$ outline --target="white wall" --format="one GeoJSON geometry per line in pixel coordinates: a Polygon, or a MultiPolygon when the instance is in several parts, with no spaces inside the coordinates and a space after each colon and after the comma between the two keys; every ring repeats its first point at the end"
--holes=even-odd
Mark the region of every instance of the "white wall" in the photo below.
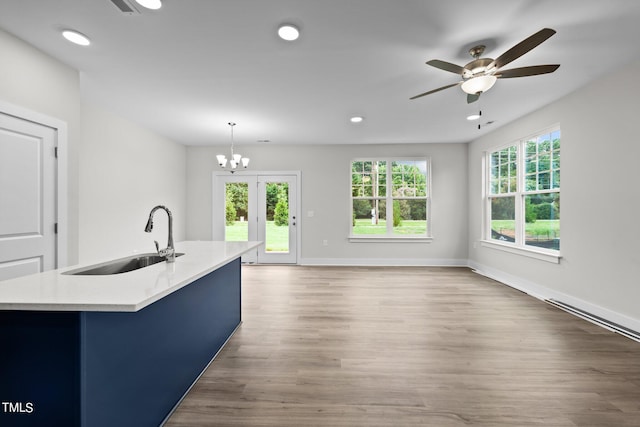
{"type": "MultiPolygon", "coordinates": [[[[301,208],[300,218],[301,246],[301,263],[328,264],[362,264],[370,263],[387,264],[454,265],[467,264],[467,144],[404,144],[400,145],[324,145],[302,146],[264,145],[241,146],[239,151],[251,158],[250,169],[256,171],[301,171],[301,208]],[[434,240],[430,243],[351,243],[347,241],[350,217],[350,161],[355,158],[369,156],[430,156],[432,164],[433,196],[432,221],[434,240]],[[312,218],[307,216],[308,211],[315,212],[312,218]],[[323,240],[328,240],[328,246],[323,246],[323,240]]],[[[187,239],[211,239],[211,217],[212,171],[218,170],[215,154],[229,150],[227,146],[217,147],[189,147],[187,156],[188,216],[187,239]]]]}
{"type": "Polygon", "coordinates": [[[3,56],[0,72],[0,101],[63,121],[67,124],[68,138],[67,144],[68,152],[68,265],[127,254],[134,250],[154,251],[153,240],[157,239],[164,248],[166,244],[166,220],[161,212],[157,212],[156,228],[151,236],[143,232],[148,213],[155,204],[166,203],[175,215],[175,241],[184,240],[186,215],[186,185],[185,160],[186,148],[151,133],[117,116],[85,103],[81,103],[80,76],[78,71],[45,54],[0,29],[0,50],[3,56]]]}
{"type": "Polygon", "coordinates": [[[164,211],[158,211],[154,216],[154,231],[150,234],[143,231],[150,211],[155,206],[161,204],[170,208],[174,221],[174,242],[184,240],[186,219],[186,147],[161,137],[127,120],[92,105],[82,104],[82,142],[80,152],[80,237],[79,241],[80,257],[79,261],[83,264],[129,254],[155,251],[153,241],[157,240],[161,248],[167,247],[167,217],[164,211]]]}
{"type": "Polygon", "coordinates": [[[1,30],[0,31],[0,52],[2,52],[2,64],[0,68],[0,100],[62,121],[67,124],[68,187],[67,191],[68,203],[67,209],[68,217],[68,230],[66,230],[68,239],[67,258],[73,264],[78,258],[78,147],[80,143],[80,82],[79,72],[44,54],[30,45],[1,30]]]}
{"type": "Polygon", "coordinates": [[[637,170],[640,157],[640,144],[638,140],[638,119],[640,91],[636,81],[640,71],[640,62],[636,62],[617,73],[608,76],[558,101],[471,143],[469,147],[469,256],[471,265],[499,279],[543,297],[555,298],[636,330],[640,330],[640,261],[638,215],[640,206],[637,170]],[[528,135],[554,123],[560,123],[562,135],[561,156],[561,264],[553,264],[474,245],[481,238],[482,192],[481,168],[483,151],[528,135]]]}

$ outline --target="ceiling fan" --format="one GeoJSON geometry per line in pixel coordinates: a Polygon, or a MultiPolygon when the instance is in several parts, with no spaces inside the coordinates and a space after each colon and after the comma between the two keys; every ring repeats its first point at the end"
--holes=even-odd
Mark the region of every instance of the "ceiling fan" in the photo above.
{"type": "Polygon", "coordinates": [[[554,29],[544,28],[536,33],[517,44],[497,58],[480,58],[485,49],[484,45],[475,46],[468,51],[474,59],[463,67],[442,60],[431,60],[425,63],[434,67],[457,74],[463,77],[461,81],[419,94],[409,99],[414,99],[452,87],[460,85],[462,90],[467,94],[467,102],[471,103],[477,101],[482,93],[490,89],[499,78],[508,78],[523,77],[551,73],[560,66],[559,64],[530,66],[505,70],[501,68],[536,47],[556,33],[554,29]]]}

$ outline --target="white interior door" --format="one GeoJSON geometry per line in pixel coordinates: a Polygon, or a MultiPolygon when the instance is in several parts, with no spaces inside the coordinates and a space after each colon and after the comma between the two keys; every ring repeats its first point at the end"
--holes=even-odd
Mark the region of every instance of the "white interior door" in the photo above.
{"type": "Polygon", "coordinates": [[[56,130],[52,128],[12,116],[0,113],[0,281],[52,269],[56,267],[56,160],[55,156],[56,130]]]}
{"type": "Polygon", "coordinates": [[[214,173],[213,192],[213,240],[238,241],[258,240],[265,242],[262,246],[242,256],[242,263],[297,263],[297,198],[297,175],[255,174],[237,172],[233,175],[214,173]]]}

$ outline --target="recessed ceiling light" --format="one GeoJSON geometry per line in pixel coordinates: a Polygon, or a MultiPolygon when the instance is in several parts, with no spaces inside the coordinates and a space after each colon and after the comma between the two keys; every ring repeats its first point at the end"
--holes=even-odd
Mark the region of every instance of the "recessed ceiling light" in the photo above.
{"type": "Polygon", "coordinates": [[[137,3],[146,8],[155,10],[160,9],[162,5],[161,0],[136,0],[137,3]]]}
{"type": "Polygon", "coordinates": [[[350,118],[350,121],[353,123],[359,123],[363,121],[364,119],[364,117],[360,116],[354,116],[350,118]]]}
{"type": "Polygon", "coordinates": [[[289,41],[293,41],[298,39],[300,34],[299,30],[296,26],[289,24],[282,24],[278,29],[278,35],[284,40],[289,41]]]}
{"type": "Polygon", "coordinates": [[[467,117],[466,119],[470,121],[479,120],[482,115],[482,111],[480,110],[479,109],[478,113],[472,114],[468,116],[467,117]]]}
{"type": "Polygon", "coordinates": [[[72,30],[63,30],[62,34],[64,38],[73,43],[83,46],[87,46],[91,43],[88,37],[76,31],[72,30]]]}

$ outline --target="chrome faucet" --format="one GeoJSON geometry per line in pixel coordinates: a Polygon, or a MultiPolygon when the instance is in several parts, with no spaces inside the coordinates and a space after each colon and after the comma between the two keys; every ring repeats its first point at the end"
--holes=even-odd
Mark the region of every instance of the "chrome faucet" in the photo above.
{"type": "Polygon", "coordinates": [[[159,209],[165,210],[168,216],[168,245],[166,249],[160,249],[157,241],[154,241],[158,254],[166,259],[166,261],[170,263],[175,261],[175,252],[173,240],[173,228],[172,224],[173,220],[172,215],[169,209],[162,205],[158,205],[153,208],[150,213],[148,221],[145,228],[145,232],[150,233],[153,228],[153,217],[155,212],[159,209]]]}

